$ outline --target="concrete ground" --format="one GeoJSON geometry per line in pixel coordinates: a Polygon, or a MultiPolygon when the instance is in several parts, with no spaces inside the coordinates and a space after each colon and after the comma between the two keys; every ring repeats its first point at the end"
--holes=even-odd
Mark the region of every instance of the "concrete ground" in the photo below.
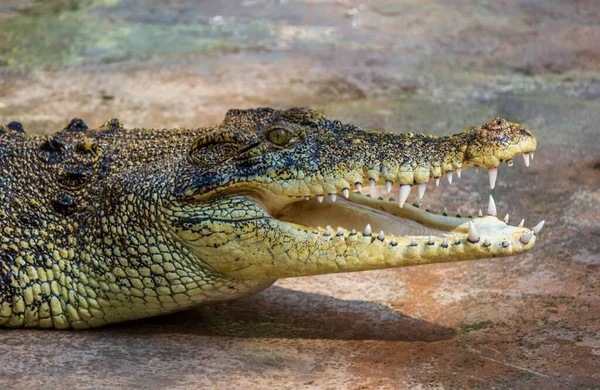
{"type": "MultiPolygon", "coordinates": [[[[538,149],[530,169],[517,160],[513,168],[501,167],[495,197],[500,214],[509,213],[513,222],[524,218],[528,227],[545,218],[546,226],[534,251],[512,258],[283,280],[260,294],[232,303],[206,306],[176,315],[79,332],[0,330],[0,389],[70,388],[285,388],[289,389],[508,388],[600,388],[600,8],[595,0],[452,1],[376,0],[259,0],[200,2],[191,1],[81,0],[21,1],[7,0],[0,2],[0,123],[19,120],[29,133],[49,133],[60,129],[73,117],[82,117],[91,127],[117,116],[128,126],[159,127],[194,126],[218,123],[228,108],[311,106],[331,117],[369,128],[449,134],[499,115],[529,127],[538,138],[538,149]]],[[[427,198],[435,210],[485,207],[489,191],[485,172],[467,171],[457,183],[428,189],[427,198]]]]}

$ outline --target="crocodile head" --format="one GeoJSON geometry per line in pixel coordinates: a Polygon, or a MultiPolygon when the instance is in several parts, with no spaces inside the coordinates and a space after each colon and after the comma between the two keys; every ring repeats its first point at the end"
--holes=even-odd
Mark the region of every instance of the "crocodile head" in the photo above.
{"type": "Polygon", "coordinates": [[[531,249],[543,222],[532,229],[512,225],[496,217],[496,210],[492,197],[486,215],[466,217],[432,213],[420,207],[427,186],[445,176],[449,181],[469,167],[488,168],[491,189],[495,186],[498,165],[502,163],[512,164],[514,156],[523,155],[526,166],[536,147],[536,140],[529,130],[520,125],[498,118],[455,135],[443,137],[371,131],[327,119],[323,114],[307,109],[274,110],[270,109],[230,110],[223,123],[197,138],[187,154],[179,164],[172,194],[175,200],[169,204],[169,221],[174,233],[206,263],[216,270],[240,279],[267,279],[496,257],[512,255],[531,249]]]}

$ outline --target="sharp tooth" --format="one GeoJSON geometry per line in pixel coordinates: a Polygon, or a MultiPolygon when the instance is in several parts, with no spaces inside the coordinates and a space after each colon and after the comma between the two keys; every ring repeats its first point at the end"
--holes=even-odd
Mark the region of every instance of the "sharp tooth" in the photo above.
{"type": "Polygon", "coordinates": [[[363,235],[366,236],[371,236],[372,234],[372,230],[370,224],[367,224],[364,230],[363,235]]]}
{"type": "Polygon", "coordinates": [[[418,196],[419,200],[422,200],[426,191],[427,185],[426,183],[423,183],[418,185],[418,196]]]}
{"type": "Polygon", "coordinates": [[[444,207],[442,214],[443,216],[447,216],[448,215],[447,208],[448,207],[444,207]]]}
{"type": "Polygon", "coordinates": [[[330,236],[330,228],[328,225],[324,233],[322,234],[325,236],[330,236]]]}
{"type": "Polygon", "coordinates": [[[356,190],[357,188],[358,193],[362,193],[362,184],[360,182],[356,182],[355,184],[356,190]]]}
{"type": "Polygon", "coordinates": [[[386,180],[386,189],[387,193],[391,192],[392,188],[392,181],[386,180]]]}
{"type": "Polygon", "coordinates": [[[503,220],[505,223],[506,224],[508,224],[509,220],[509,214],[506,214],[503,220]]]}
{"type": "Polygon", "coordinates": [[[527,233],[522,235],[519,240],[520,240],[521,243],[526,245],[527,244],[530,242],[534,234],[532,233],[534,232],[529,232],[527,233]]]}
{"type": "Polygon", "coordinates": [[[420,207],[420,203],[421,203],[419,198],[417,197],[416,197],[414,202],[411,204],[415,207],[418,208],[420,207]]]}
{"type": "Polygon", "coordinates": [[[374,187],[376,183],[375,179],[371,178],[369,180],[369,184],[371,188],[375,188],[374,187]]]}
{"type": "Polygon", "coordinates": [[[431,212],[431,206],[428,204],[426,207],[426,212],[431,212]]]}
{"type": "Polygon", "coordinates": [[[352,229],[350,235],[352,236],[357,234],[356,230],[354,229],[352,229]]]}
{"type": "Polygon", "coordinates": [[[415,238],[412,238],[410,246],[417,246],[417,244],[415,238]]]}
{"type": "Polygon", "coordinates": [[[446,238],[444,238],[441,245],[442,248],[447,248],[449,246],[448,241],[446,238]]]}
{"type": "Polygon", "coordinates": [[[523,227],[524,225],[524,219],[522,219],[518,225],[518,227],[523,227]]]}
{"type": "Polygon", "coordinates": [[[317,195],[316,197],[318,201],[318,202],[322,203],[324,198],[324,196],[322,195],[317,195]]]}
{"type": "Polygon", "coordinates": [[[337,200],[337,195],[334,193],[330,194],[329,195],[330,199],[333,203],[334,202],[337,200]]]}
{"type": "Polygon", "coordinates": [[[490,193],[489,200],[488,210],[487,214],[495,217],[497,215],[497,211],[495,203],[491,194],[490,193]]]}
{"type": "Polygon", "coordinates": [[[481,217],[479,218],[483,217],[483,214],[481,209],[479,209],[478,212],[478,217],[481,217]]]}
{"type": "Polygon", "coordinates": [[[392,194],[389,199],[390,202],[395,202],[395,198],[392,194]]]}
{"type": "Polygon", "coordinates": [[[390,243],[390,245],[395,246],[399,245],[398,244],[397,239],[396,241],[395,237],[392,236],[390,243]]]}
{"type": "Polygon", "coordinates": [[[507,160],[506,163],[508,167],[512,167],[513,165],[513,160],[507,160]]]}
{"type": "Polygon", "coordinates": [[[524,162],[526,167],[529,167],[530,163],[530,155],[527,153],[523,154],[523,156],[524,162]]]}
{"type": "Polygon", "coordinates": [[[437,186],[439,186],[440,182],[440,178],[438,177],[439,178],[435,178],[436,187],[437,186]]]}
{"type": "Polygon", "coordinates": [[[318,230],[317,229],[313,229],[312,233],[314,234],[318,234],[318,230]]]}
{"type": "Polygon", "coordinates": [[[306,196],[305,199],[307,201],[311,200],[310,199],[310,196],[306,196]]]}
{"type": "Polygon", "coordinates": [[[377,237],[377,239],[381,240],[379,241],[384,241],[385,236],[383,231],[380,231],[377,237]]]}
{"type": "Polygon", "coordinates": [[[400,185],[399,200],[399,207],[401,207],[402,208],[406,201],[410,193],[411,187],[410,185],[402,185],[401,187],[400,185]]]}
{"type": "Polygon", "coordinates": [[[510,246],[510,242],[506,240],[503,240],[501,244],[502,246],[502,247],[506,248],[510,246]]]}
{"type": "Polygon", "coordinates": [[[451,185],[452,182],[453,175],[452,171],[448,171],[446,174],[448,181],[451,185]]]}
{"type": "Polygon", "coordinates": [[[342,191],[343,196],[347,199],[349,198],[350,192],[348,188],[344,188],[342,191]]]}
{"type": "Polygon", "coordinates": [[[456,216],[457,218],[461,218],[463,217],[462,214],[461,210],[459,209],[458,208],[456,216]]]}
{"type": "Polygon", "coordinates": [[[460,167],[456,169],[456,173],[459,179],[461,178],[462,169],[460,167]]]}
{"type": "Polygon", "coordinates": [[[534,152],[531,152],[530,155],[531,160],[535,159],[534,158],[534,152]]]}
{"type": "Polygon", "coordinates": [[[454,236],[454,241],[455,245],[457,245],[461,244],[461,241],[458,236],[454,236]]]}
{"type": "Polygon", "coordinates": [[[428,245],[432,245],[434,244],[433,237],[432,235],[429,235],[428,245]]]}
{"type": "Polygon", "coordinates": [[[472,243],[477,243],[479,240],[479,236],[476,230],[474,223],[471,221],[469,222],[468,241],[472,243]]]}
{"type": "Polygon", "coordinates": [[[468,218],[473,218],[473,214],[474,210],[473,209],[469,209],[468,216],[468,218]]]}
{"type": "Polygon", "coordinates": [[[545,220],[543,220],[540,222],[532,228],[531,229],[534,233],[535,235],[539,234],[539,233],[543,227],[545,222],[545,220]]]}
{"type": "Polygon", "coordinates": [[[496,169],[498,168],[489,168],[488,172],[489,176],[489,184],[491,189],[494,189],[497,177],[498,170],[496,169]]]}
{"type": "Polygon", "coordinates": [[[491,245],[491,240],[490,242],[489,238],[486,238],[484,241],[483,245],[486,247],[492,246],[491,245]]]}
{"type": "Polygon", "coordinates": [[[339,236],[343,236],[343,229],[341,228],[339,228],[337,234],[336,234],[339,238],[339,236]]]}

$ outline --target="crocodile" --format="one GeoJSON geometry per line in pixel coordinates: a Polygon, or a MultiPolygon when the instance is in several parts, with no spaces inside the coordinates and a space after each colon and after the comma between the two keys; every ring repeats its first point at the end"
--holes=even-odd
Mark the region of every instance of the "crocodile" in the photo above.
{"type": "Polygon", "coordinates": [[[262,291],[280,278],[388,268],[508,256],[531,250],[544,221],[532,228],[508,225],[508,219],[499,220],[492,196],[487,211],[465,216],[433,213],[423,202],[427,186],[446,178],[450,182],[468,168],[487,168],[492,189],[495,185],[499,165],[522,155],[527,167],[538,144],[529,129],[499,118],[453,135],[440,136],[367,130],[337,121],[307,107],[282,110],[259,108],[228,111],[222,123],[209,128],[126,129],[117,118],[91,129],[81,119],[74,118],[64,129],[47,136],[27,135],[18,121],[0,127],[0,326],[66,329],[83,329],[186,310],[203,303],[232,300],[262,291]],[[408,199],[414,186],[415,203],[408,199]]]}

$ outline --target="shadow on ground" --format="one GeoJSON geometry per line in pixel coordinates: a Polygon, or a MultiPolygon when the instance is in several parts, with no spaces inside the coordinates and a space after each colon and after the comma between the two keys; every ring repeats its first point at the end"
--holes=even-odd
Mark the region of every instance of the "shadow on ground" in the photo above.
{"type": "Polygon", "coordinates": [[[281,338],[304,339],[413,341],[437,341],[450,339],[456,335],[454,330],[420,319],[407,316],[384,305],[367,301],[343,300],[319,294],[301,292],[275,286],[257,295],[229,303],[202,306],[196,309],[161,317],[110,326],[105,329],[91,330],[95,332],[149,335],[168,332],[183,334],[211,335],[251,338],[281,338]]]}

